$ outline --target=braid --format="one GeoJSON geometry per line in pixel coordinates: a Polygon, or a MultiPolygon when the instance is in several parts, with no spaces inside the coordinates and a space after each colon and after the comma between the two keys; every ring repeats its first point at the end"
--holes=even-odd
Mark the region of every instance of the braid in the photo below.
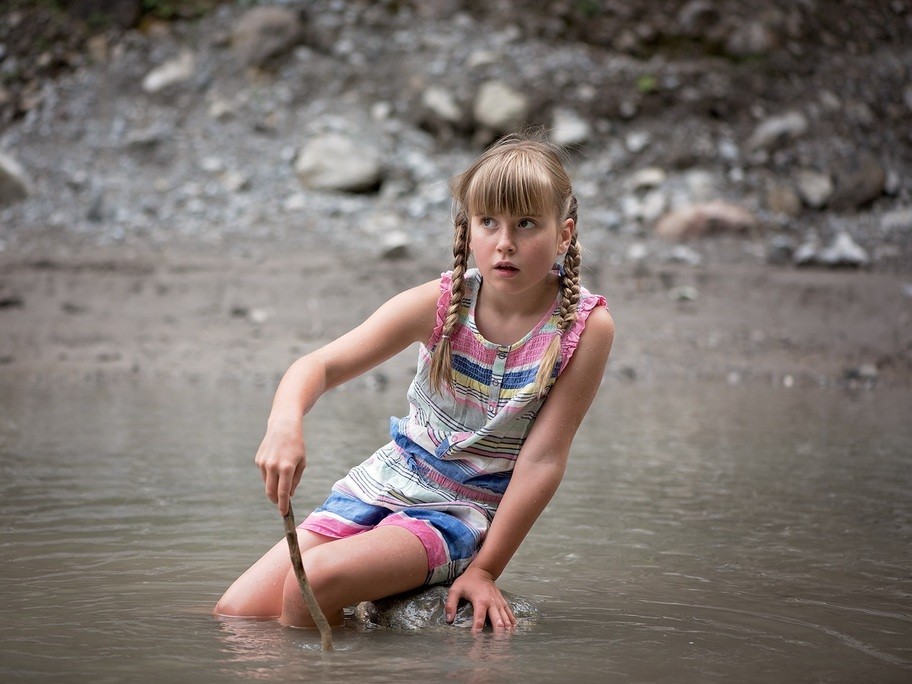
{"type": "MultiPolygon", "coordinates": [[[[559,308],[560,320],[558,324],[559,334],[552,339],[545,351],[535,381],[535,389],[539,396],[543,396],[555,367],[560,359],[561,343],[562,337],[573,325],[577,318],[577,309],[580,298],[580,278],[581,252],[577,238],[575,226],[564,259],[563,272],[560,283],[561,295],[561,300],[559,308]]],[[[576,220],[576,198],[572,196],[567,217],[576,220]]]]}
{"type": "Polygon", "coordinates": [[[465,283],[464,276],[467,270],[469,254],[469,224],[467,214],[463,211],[456,216],[453,250],[454,260],[451,282],[451,297],[443,325],[441,337],[433,352],[430,378],[432,387],[439,392],[444,386],[452,388],[452,356],[450,335],[458,322],[461,303],[465,293],[465,283]]]}
{"type": "Polygon", "coordinates": [[[581,254],[575,230],[565,255],[563,274],[561,282],[562,300],[560,309],[561,321],[559,326],[562,333],[570,329],[578,316],[576,311],[580,296],[580,274],[581,254]]]}

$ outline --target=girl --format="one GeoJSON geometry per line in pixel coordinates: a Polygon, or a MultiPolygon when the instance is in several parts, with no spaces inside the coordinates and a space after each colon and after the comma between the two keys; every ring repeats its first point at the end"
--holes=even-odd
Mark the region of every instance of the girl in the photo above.
{"type": "MultiPolygon", "coordinates": [[[[327,501],[299,525],[298,536],[306,573],[319,603],[331,624],[341,624],[346,606],[403,592],[427,584],[452,582],[444,611],[452,622],[460,598],[472,602],[474,632],[489,622],[497,632],[515,627],[515,618],[495,582],[562,480],[572,439],[599,387],[613,340],[614,326],[603,298],[581,288],[576,201],[558,150],[546,142],[513,136],[496,143],[451,183],[455,221],[453,271],[390,299],[356,329],[293,363],[280,383],[256,459],[269,498],[284,516],[306,465],[302,418],[324,392],[362,374],[415,342],[420,342],[417,374],[408,390],[409,416],[391,420],[391,441],[335,484],[327,501]]],[[[227,589],[215,608],[217,615],[276,618],[290,626],[313,626],[290,565],[285,540],[279,542],[227,589]]]]}

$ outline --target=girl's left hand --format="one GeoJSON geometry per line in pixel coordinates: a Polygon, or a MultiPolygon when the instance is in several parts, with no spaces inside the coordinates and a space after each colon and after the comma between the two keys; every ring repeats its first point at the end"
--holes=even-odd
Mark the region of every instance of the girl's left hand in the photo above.
{"type": "Polygon", "coordinates": [[[515,629],[516,620],[508,603],[497,586],[493,577],[486,571],[469,567],[460,577],[456,579],[448,591],[445,609],[447,622],[452,622],[455,618],[458,604],[461,598],[470,601],[473,607],[473,618],[472,633],[483,630],[486,620],[490,622],[494,631],[499,632],[515,629]]]}

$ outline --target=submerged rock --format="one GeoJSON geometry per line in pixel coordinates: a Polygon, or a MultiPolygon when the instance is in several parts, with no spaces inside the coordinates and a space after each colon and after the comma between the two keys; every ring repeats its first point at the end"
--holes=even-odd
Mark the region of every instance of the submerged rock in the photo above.
{"type": "MultiPolygon", "coordinates": [[[[469,602],[460,602],[454,622],[450,624],[446,622],[444,609],[448,588],[439,584],[375,601],[362,602],[355,608],[355,617],[358,622],[366,626],[373,626],[401,630],[415,630],[439,627],[468,627],[472,626],[473,610],[469,602]]],[[[539,611],[528,599],[505,592],[503,592],[519,624],[531,621],[538,617],[539,611]]]]}

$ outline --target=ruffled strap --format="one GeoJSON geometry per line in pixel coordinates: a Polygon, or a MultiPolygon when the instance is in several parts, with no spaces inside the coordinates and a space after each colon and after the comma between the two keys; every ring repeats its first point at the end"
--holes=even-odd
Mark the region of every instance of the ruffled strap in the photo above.
{"type": "Polygon", "coordinates": [[[579,343],[580,338],[590,314],[594,309],[600,306],[607,306],[607,301],[603,296],[590,293],[585,288],[581,288],[581,294],[577,310],[577,317],[571,328],[563,334],[561,342],[561,364],[558,373],[562,372],[569,362],[579,343]]]}
{"type": "Polygon", "coordinates": [[[432,334],[426,345],[428,349],[433,349],[440,340],[452,296],[452,271],[442,272],[439,283],[440,293],[437,301],[436,310],[435,326],[432,334]]]}

